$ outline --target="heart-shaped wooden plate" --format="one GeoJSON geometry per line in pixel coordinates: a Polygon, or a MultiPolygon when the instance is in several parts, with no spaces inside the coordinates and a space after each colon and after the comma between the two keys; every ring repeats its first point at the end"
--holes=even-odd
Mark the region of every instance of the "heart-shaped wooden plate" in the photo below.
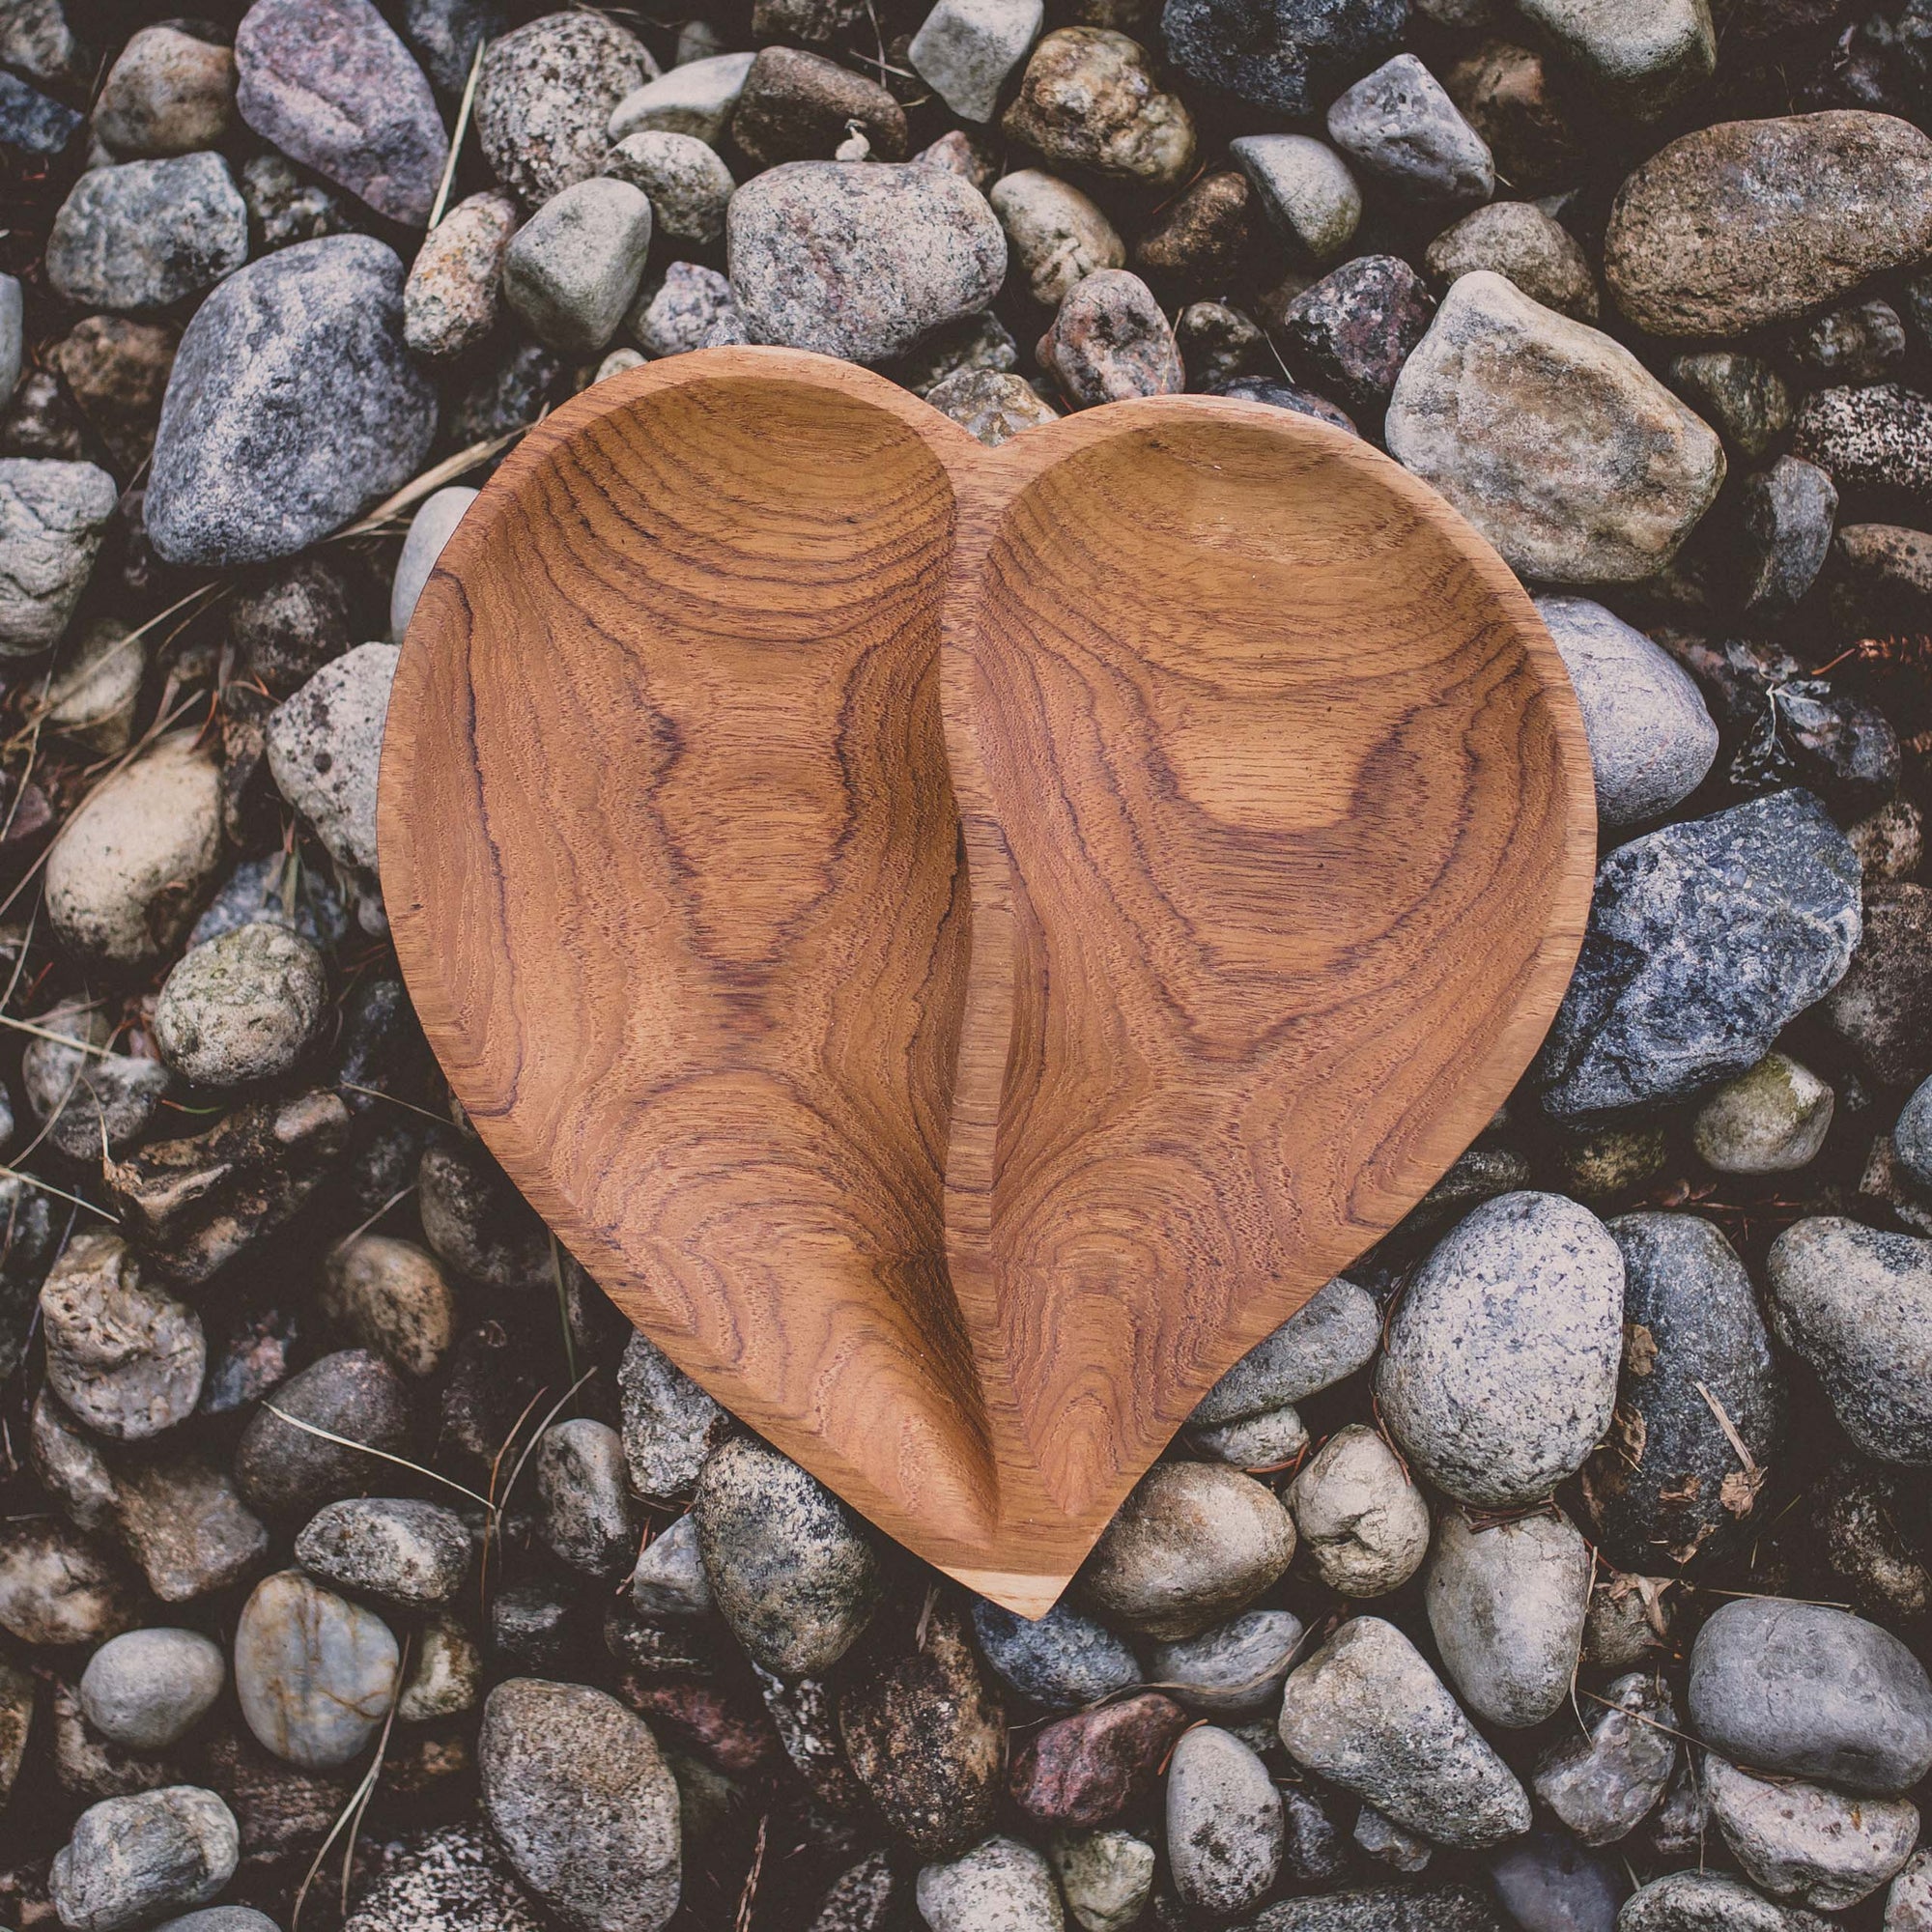
{"type": "Polygon", "coordinates": [[[662,361],[593,385],[526,436],[450,538],[409,629],[388,714],[379,822],[385,898],[409,988],[456,1094],[506,1171],[622,1309],[704,1387],[893,1535],[981,1593],[1032,1615],[1053,1603],[1120,1502],[1220,1374],[1404,1214],[1489,1120],[1531,1058],[1562,996],[1588,912],[1596,825],[1587,746],[1561,660],[1508,568],[1441,499],[1364,442],[1263,404],[1174,396],[1089,411],[989,450],[903,389],[853,366],[792,352],[732,348],[662,361]]]}

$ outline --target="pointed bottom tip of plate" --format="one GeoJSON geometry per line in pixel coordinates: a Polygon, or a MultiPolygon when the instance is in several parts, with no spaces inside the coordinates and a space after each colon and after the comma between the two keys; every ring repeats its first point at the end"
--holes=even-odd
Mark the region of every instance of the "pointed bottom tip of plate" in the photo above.
{"type": "Polygon", "coordinates": [[[1072,1580],[1072,1575],[1040,1575],[949,1566],[943,1566],[951,1577],[980,1596],[1030,1620],[1037,1620],[1053,1608],[1072,1580]]]}

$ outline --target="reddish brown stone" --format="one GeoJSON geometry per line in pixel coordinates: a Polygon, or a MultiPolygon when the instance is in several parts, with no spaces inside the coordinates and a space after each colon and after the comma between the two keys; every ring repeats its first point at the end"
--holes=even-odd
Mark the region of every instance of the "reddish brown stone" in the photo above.
{"type": "Polygon", "coordinates": [[[753,65],[733,115],[731,134],[759,171],[792,160],[830,159],[848,136],[848,123],[857,123],[870,143],[873,159],[897,161],[907,153],[907,122],[903,111],[885,87],[819,56],[794,48],[775,45],[762,48],[753,65]]]}
{"type": "Polygon", "coordinates": [[[1442,82],[1454,102],[1492,151],[1499,179],[1518,196],[1539,193],[1570,182],[1581,168],[1585,157],[1559,106],[1552,100],[1543,57],[1532,49],[1493,40],[1447,70],[1442,82]]]}
{"type": "Polygon", "coordinates": [[[167,382],[179,340],[179,331],[170,326],[101,314],[82,321],[53,348],[52,356],[79,410],[120,462],[132,469],[150,452],[167,382]]]}
{"type": "Polygon", "coordinates": [[[1029,1816],[1043,1823],[1083,1827],[1102,1825],[1150,1793],[1167,1750],[1192,1720],[1180,1705],[1159,1692],[1145,1692],[1050,1723],[1035,1735],[1013,1763],[1009,1786],[1016,1803],[1029,1816]]]}
{"type": "Polygon", "coordinates": [[[778,1736],[762,1707],[748,1695],[733,1695],[727,1684],[691,1678],[653,1679],[627,1672],[619,1686],[624,1701],[647,1719],[666,1728],[690,1748],[727,1773],[742,1776],[755,1773],[776,1760],[781,1751],[778,1736]]]}
{"type": "Polygon", "coordinates": [[[1245,177],[1231,169],[1201,176],[1171,203],[1142,236],[1134,252],[1134,267],[1151,281],[1191,289],[1217,287],[1232,278],[1259,232],[1251,188],[1245,177]]]}

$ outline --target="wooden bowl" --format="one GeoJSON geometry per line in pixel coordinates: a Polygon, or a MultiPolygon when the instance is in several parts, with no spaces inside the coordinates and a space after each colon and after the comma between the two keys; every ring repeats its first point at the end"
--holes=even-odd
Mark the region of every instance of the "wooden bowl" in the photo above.
{"type": "Polygon", "coordinates": [[[991,450],[880,376],[803,353],[730,348],[661,361],[593,385],[527,435],[450,538],[409,629],[389,712],[380,797],[384,889],[407,982],[454,1092],[503,1168],[627,1315],[711,1393],[894,1536],[980,1592],[1031,1615],[1054,1602],[1122,1499],[1221,1374],[1411,1208],[1489,1121],[1531,1059],[1562,997],[1588,913],[1596,824],[1587,743],[1558,654],[1511,572],[1446,503],[1367,444],[1299,414],[1221,398],[1152,398],[1082,413],[991,450]]]}

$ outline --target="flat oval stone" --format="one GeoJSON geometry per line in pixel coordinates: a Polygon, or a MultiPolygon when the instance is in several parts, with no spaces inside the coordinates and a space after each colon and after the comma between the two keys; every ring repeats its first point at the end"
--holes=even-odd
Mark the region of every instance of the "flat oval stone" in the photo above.
{"type": "Polygon", "coordinates": [[[1068,1710],[1096,1702],[1142,1681],[1141,1668],[1130,1648],[1104,1626],[1078,1613],[1063,1601],[1036,1621],[982,1599],[975,1602],[972,1612],[976,1637],[982,1655],[999,1677],[1020,1695],[1050,1710],[1068,1710]]]}
{"type": "Polygon", "coordinates": [[[1301,1620],[1286,1609],[1261,1609],[1244,1613],[1198,1636],[1158,1646],[1151,1659],[1153,1678],[1158,1687],[1193,1709],[1230,1715],[1247,1714],[1273,1704],[1306,1634],[1301,1620]]]}
{"type": "Polygon", "coordinates": [[[154,1628],[128,1632],[111,1639],[93,1654],[78,1686],[80,1704],[89,1723],[110,1742],[136,1751],[164,1751],[189,1732],[213,1704],[226,1682],[226,1663],[219,1646],[199,1633],[181,1629],[154,1628]]]}
{"type": "Polygon", "coordinates": [[[1618,190],[1605,234],[1605,276],[1619,306],[1636,327],[1656,335],[1731,338],[1802,316],[1885,271],[1914,265],[1932,253],[1932,137],[1893,115],[1833,109],[1811,115],[1717,124],[1673,140],[1633,173],[1618,190]]]}
{"type": "Polygon", "coordinates": [[[234,1647],[235,1685],[242,1715],[257,1741],[277,1756],[307,1771],[327,1771],[350,1762],[372,1741],[395,1698],[399,1680],[399,1649],[392,1632],[374,1612],[352,1603],[295,1570],[265,1577],[250,1596],[238,1622],[234,1647]]]}
{"type": "Polygon", "coordinates": [[[1170,1761],[1165,1809],[1169,1861],[1177,1890],[1191,1908],[1218,1918],[1232,1917],[1257,1904],[1273,1886],[1281,1863],[1284,1840],[1283,1803],[1263,1761],[1250,1747],[1229,1732],[1212,1725],[1199,1725],[1185,1733],[1176,1746],[1170,1761]]]}

